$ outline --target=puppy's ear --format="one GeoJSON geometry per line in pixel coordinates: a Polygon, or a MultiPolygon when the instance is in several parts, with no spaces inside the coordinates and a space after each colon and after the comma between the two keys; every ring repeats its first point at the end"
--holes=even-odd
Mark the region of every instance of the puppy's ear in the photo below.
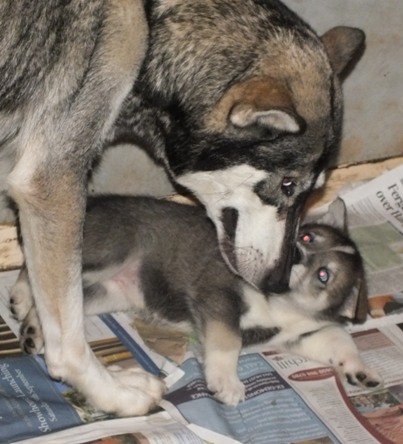
{"type": "Polygon", "coordinates": [[[344,202],[341,198],[336,198],[329,206],[327,211],[317,219],[314,221],[319,224],[329,225],[340,230],[347,235],[348,230],[347,225],[347,211],[344,202]]]}
{"type": "Polygon", "coordinates": [[[342,308],[339,313],[342,318],[350,320],[353,323],[362,323],[366,320],[369,308],[368,299],[367,289],[365,280],[363,277],[354,288],[350,296],[346,300],[342,308]]]}
{"type": "Polygon", "coordinates": [[[303,130],[305,126],[303,119],[297,114],[293,105],[291,94],[286,85],[274,79],[266,77],[257,77],[237,84],[231,87],[223,96],[214,108],[209,118],[209,123],[213,126],[221,129],[231,127],[234,129],[254,131],[255,130],[267,131],[271,133],[297,133],[303,130]]]}
{"type": "Polygon", "coordinates": [[[331,29],[324,34],[321,38],[326,48],[331,64],[337,75],[341,76],[348,65],[360,56],[364,47],[365,41],[365,33],[361,30],[357,28],[339,26],[331,29]]]}

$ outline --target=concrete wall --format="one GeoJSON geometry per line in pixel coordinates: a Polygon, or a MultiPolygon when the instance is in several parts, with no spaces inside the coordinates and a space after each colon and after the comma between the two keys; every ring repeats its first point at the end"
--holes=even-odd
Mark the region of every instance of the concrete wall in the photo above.
{"type": "Polygon", "coordinates": [[[171,184],[165,171],[161,166],[157,166],[151,158],[145,152],[134,145],[119,145],[106,150],[99,165],[89,183],[89,190],[90,194],[116,193],[119,194],[145,194],[160,197],[166,196],[175,192],[171,184]]]}
{"type": "Polygon", "coordinates": [[[366,49],[362,58],[344,83],[345,113],[344,139],[339,164],[353,163],[384,158],[403,154],[403,0],[283,0],[289,7],[298,13],[320,34],[337,25],[346,25],[362,28],[366,33],[366,49]]]}

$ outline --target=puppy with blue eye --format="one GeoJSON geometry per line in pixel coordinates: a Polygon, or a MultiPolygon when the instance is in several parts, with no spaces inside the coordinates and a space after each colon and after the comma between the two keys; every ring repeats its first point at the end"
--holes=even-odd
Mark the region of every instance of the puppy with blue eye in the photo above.
{"type": "MultiPolygon", "coordinates": [[[[314,223],[307,223],[300,228],[288,292],[281,294],[263,294],[230,271],[222,258],[217,243],[214,227],[201,208],[145,197],[106,196],[89,199],[83,241],[83,281],[85,298],[84,307],[86,314],[95,314],[120,310],[137,309],[153,320],[164,321],[186,330],[196,330],[203,346],[205,375],[208,387],[223,404],[235,405],[245,397],[245,389],[237,374],[238,357],[242,347],[265,342],[279,349],[286,350],[333,367],[351,383],[374,387],[380,384],[380,377],[364,364],[352,339],[342,326],[347,321],[360,322],[366,319],[367,299],[362,259],[355,245],[346,233],[344,204],[337,200],[322,219],[314,223]]],[[[32,299],[28,275],[23,268],[10,296],[11,308],[16,317],[22,321],[21,343],[27,353],[37,353],[43,346],[41,328],[32,299]]]]}

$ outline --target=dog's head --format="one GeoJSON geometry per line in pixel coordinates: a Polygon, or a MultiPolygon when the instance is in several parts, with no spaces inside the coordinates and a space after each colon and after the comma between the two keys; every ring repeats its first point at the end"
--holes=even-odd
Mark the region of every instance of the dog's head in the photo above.
{"type": "Polygon", "coordinates": [[[265,291],[282,291],[287,288],[300,211],[309,192],[323,177],[323,173],[330,160],[337,152],[341,132],[342,110],[340,75],[363,44],[364,34],[356,29],[342,27],[333,29],[320,38],[294,14],[277,1],[239,0],[196,0],[191,2],[179,0],[159,0],[151,17],[150,47],[144,74],[148,78],[150,95],[170,118],[164,127],[166,144],[163,159],[176,181],[191,191],[206,207],[209,216],[215,224],[222,253],[229,266],[247,280],[265,291]]]}

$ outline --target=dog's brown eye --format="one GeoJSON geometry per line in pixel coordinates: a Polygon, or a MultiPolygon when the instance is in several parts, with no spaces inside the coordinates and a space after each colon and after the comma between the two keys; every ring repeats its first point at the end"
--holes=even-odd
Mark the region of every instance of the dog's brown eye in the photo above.
{"type": "Polygon", "coordinates": [[[305,243],[310,243],[314,241],[315,235],[312,233],[308,232],[303,234],[300,236],[301,241],[305,243]]]}
{"type": "Polygon", "coordinates": [[[295,181],[291,178],[287,177],[284,177],[281,184],[281,190],[287,197],[291,197],[294,193],[296,185],[295,181]]]}
{"type": "Polygon", "coordinates": [[[330,274],[327,268],[325,267],[321,267],[318,271],[317,275],[320,282],[324,284],[325,284],[329,281],[330,275],[330,274]]]}

